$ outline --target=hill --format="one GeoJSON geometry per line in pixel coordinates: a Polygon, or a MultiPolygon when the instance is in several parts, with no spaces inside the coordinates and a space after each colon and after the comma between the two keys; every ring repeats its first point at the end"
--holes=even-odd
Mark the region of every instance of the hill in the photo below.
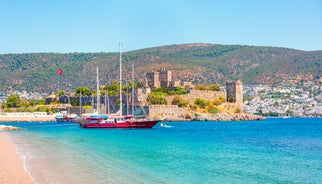
{"type": "MultiPolygon", "coordinates": [[[[164,67],[173,71],[173,78],[196,83],[212,83],[216,82],[222,84],[227,80],[234,80],[239,79],[246,84],[273,84],[284,80],[294,79],[299,80],[303,79],[316,80],[322,78],[322,51],[304,51],[285,48],[253,46],[205,44],[187,44],[156,47],[132,51],[127,52],[123,54],[124,77],[130,76],[131,62],[135,62],[137,78],[144,79],[145,72],[150,71],[154,71],[164,67]]],[[[96,66],[99,66],[101,84],[106,84],[118,79],[119,65],[119,53],[112,52],[108,53],[100,52],[102,53],[69,53],[65,54],[51,53],[7,54],[0,55],[0,91],[5,91],[11,89],[17,89],[21,90],[51,92],[60,89],[67,91],[74,91],[77,86],[84,86],[95,89],[96,81],[96,66]],[[63,69],[63,76],[59,77],[57,73],[58,68],[63,69]]]]}

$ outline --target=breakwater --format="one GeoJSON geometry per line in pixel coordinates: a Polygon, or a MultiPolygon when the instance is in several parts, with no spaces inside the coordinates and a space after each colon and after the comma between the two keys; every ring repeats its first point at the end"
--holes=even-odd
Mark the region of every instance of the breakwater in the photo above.
{"type": "Polygon", "coordinates": [[[32,113],[26,112],[16,112],[14,113],[1,113],[0,116],[0,122],[50,122],[55,121],[55,115],[53,114],[49,114],[45,112],[36,112],[32,113]]]}

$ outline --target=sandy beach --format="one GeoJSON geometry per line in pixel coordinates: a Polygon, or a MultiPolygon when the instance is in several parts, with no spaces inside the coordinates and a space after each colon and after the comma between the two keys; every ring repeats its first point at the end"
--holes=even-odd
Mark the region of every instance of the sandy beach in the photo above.
{"type": "Polygon", "coordinates": [[[15,147],[11,141],[9,134],[6,132],[0,132],[0,180],[0,184],[32,184],[34,183],[32,179],[25,170],[24,167],[23,161],[18,154],[15,147]]]}

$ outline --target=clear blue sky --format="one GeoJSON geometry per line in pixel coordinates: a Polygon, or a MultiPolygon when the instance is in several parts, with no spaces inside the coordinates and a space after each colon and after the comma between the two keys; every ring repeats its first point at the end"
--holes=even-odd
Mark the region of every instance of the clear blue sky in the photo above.
{"type": "Polygon", "coordinates": [[[303,50],[322,50],[322,0],[183,0],[0,0],[0,53],[59,52],[63,53],[70,52],[116,52],[118,48],[118,43],[122,42],[126,51],[156,46],[186,43],[242,44],[240,45],[274,46],[292,48],[303,50]]]}

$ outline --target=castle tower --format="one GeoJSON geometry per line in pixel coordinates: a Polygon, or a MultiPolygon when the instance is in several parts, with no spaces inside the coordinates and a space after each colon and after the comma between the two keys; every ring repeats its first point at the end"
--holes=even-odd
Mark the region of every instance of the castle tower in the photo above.
{"type": "Polygon", "coordinates": [[[172,72],[169,70],[164,69],[166,68],[162,68],[159,70],[159,74],[160,86],[163,87],[169,87],[170,85],[171,80],[172,82],[172,72]]]}
{"type": "Polygon", "coordinates": [[[242,107],[243,103],[243,83],[240,81],[238,80],[234,82],[230,81],[227,81],[226,84],[226,98],[228,102],[233,102],[242,107]]]}
{"type": "Polygon", "coordinates": [[[159,74],[159,72],[148,72],[150,73],[146,73],[146,78],[147,86],[151,87],[149,88],[160,87],[159,74]]]}
{"type": "Polygon", "coordinates": [[[235,83],[235,101],[237,104],[242,105],[243,103],[243,83],[239,80],[238,79],[235,83]]]}

